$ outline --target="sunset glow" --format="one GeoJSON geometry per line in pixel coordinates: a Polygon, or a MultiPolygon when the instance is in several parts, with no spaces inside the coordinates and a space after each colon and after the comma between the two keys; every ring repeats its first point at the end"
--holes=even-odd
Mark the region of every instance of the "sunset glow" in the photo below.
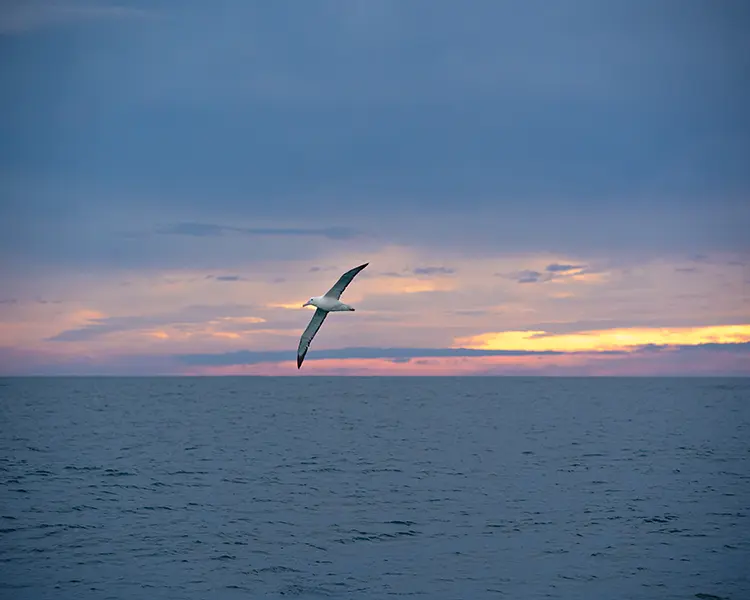
{"type": "Polygon", "coordinates": [[[677,374],[750,375],[750,179],[746,165],[748,89],[742,51],[747,37],[741,21],[720,10],[649,9],[648,20],[628,3],[614,19],[608,11],[557,7],[549,11],[487,3],[469,11],[447,2],[425,11],[403,3],[307,3],[288,14],[272,3],[231,2],[217,13],[212,3],[142,3],[52,1],[4,3],[0,9],[0,45],[10,62],[0,118],[4,144],[0,159],[0,374],[278,374],[406,374],[677,374]],[[296,348],[316,309],[303,303],[330,290],[342,272],[368,262],[341,299],[356,311],[327,317],[298,371],[296,348]],[[280,22],[292,35],[270,34],[280,22]]]}
{"type": "Polygon", "coordinates": [[[724,326],[683,328],[641,328],[602,330],[560,335],[549,334],[543,331],[513,331],[494,333],[488,333],[457,339],[453,347],[459,347],[494,350],[559,351],[565,352],[600,351],[620,350],[651,345],[689,345],[712,344],[733,344],[750,342],[750,325],[728,325],[724,326]]]}

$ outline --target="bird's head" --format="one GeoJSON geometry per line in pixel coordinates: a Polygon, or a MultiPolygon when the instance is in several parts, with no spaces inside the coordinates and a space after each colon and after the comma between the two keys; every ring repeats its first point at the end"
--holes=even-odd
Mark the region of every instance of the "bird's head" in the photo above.
{"type": "Polygon", "coordinates": [[[314,306],[313,298],[311,298],[303,304],[302,307],[310,306],[314,306]]]}

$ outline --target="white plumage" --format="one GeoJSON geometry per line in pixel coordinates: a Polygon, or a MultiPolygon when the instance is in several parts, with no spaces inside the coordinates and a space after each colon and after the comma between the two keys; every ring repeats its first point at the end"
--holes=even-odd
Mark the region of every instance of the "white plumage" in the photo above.
{"type": "Polygon", "coordinates": [[[341,294],[358,273],[370,263],[365,263],[344,273],[329,291],[324,295],[310,298],[303,306],[315,306],[316,310],[310,322],[300,338],[297,354],[297,364],[299,369],[308,351],[310,344],[329,312],[354,311],[354,308],[340,301],[341,294]]]}

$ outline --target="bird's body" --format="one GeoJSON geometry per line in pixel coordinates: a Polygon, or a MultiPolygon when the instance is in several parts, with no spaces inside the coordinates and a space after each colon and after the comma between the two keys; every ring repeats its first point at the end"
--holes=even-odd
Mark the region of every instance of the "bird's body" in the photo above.
{"type": "Polygon", "coordinates": [[[314,306],[319,309],[329,312],[348,311],[354,311],[355,309],[335,298],[323,295],[325,296],[312,297],[306,304],[314,306]]]}
{"type": "Polygon", "coordinates": [[[308,351],[310,344],[329,312],[343,312],[356,311],[353,307],[338,300],[342,293],[357,274],[370,263],[365,263],[343,274],[332,288],[322,296],[311,297],[303,306],[314,306],[316,310],[310,322],[301,337],[298,348],[297,357],[297,364],[299,369],[308,351]]]}

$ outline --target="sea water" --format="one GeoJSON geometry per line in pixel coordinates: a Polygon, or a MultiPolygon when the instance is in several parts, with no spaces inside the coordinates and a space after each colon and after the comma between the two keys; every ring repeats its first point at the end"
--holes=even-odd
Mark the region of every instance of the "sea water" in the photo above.
{"type": "Polygon", "coordinates": [[[750,599],[750,379],[518,378],[219,377],[215,378],[48,378],[0,379],[0,597],[11,599],[86,599],[381,598],[411,596],[433,599],[535,598],[750,599]]]}

